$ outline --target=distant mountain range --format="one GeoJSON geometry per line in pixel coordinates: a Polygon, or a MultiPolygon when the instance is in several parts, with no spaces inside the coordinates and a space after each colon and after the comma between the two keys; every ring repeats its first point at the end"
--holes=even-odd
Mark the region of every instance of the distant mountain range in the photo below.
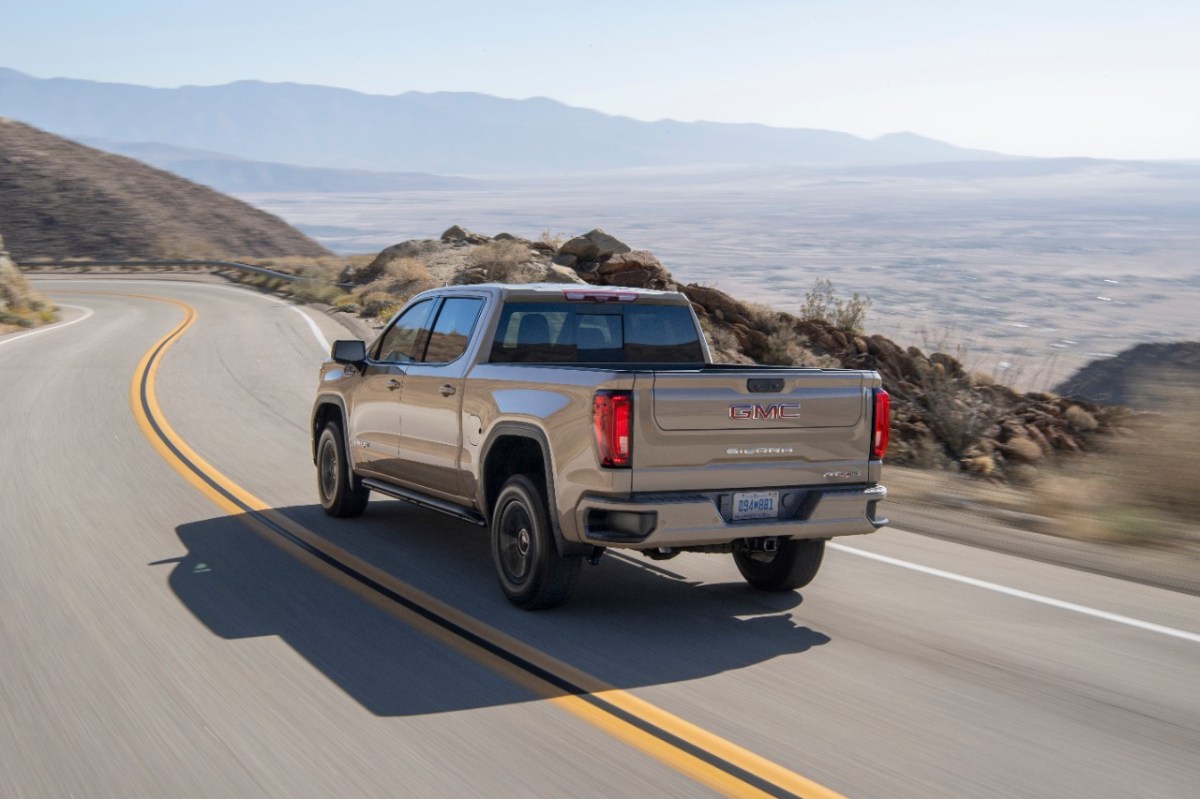
{"type": "MultiPolygon", "coordinates": [[[[871,140],[829,130],[772,128],[764,125],[669,121],[645,122],[574,107],[546,98],[514,100],[473,93],[406,93],[394,96],[370,95],[343,89],[287,83],[238,82],[220,86],[165,89],[62,78],[42,79],[0,67],[0,114],[76,139],[161,143],[269,163],[275,180],[288,183],[283,164],[332,169],[434,173],[445,175],[522,175],[600,172],[624,168],[706,165],[799,165],[904,164],[1001,159],[999,154],[962,148],[910,133],[894,133],[871,140]]],[[[232,180],[237,168],[220,157],[223,180],[232,180]]]]}
{"type": "Polygon", "coordinates": [[[76,141],[91,147],[132,158],[226,193],[282,192],[319,192],[340,193],[459,189],[482,185],[477,180],[420,173],[308,167],[272,162],[256,161],[225,154],[153,142],[121,142],[89,137],[75,137],[76,141]]]}

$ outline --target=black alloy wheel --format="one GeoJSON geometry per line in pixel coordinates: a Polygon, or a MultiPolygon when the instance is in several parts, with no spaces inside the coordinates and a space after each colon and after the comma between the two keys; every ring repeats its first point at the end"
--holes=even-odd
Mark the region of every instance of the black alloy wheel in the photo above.
{"type": "Polygon", "coordinates": [[[513,604],[528,610],[552,608],[562,604],[568,599],[581,569],[582,558],[559,555],[542,493],[538,486],[526,475],[515,475],[506,481],[496,501],[491,517],[491,545],[494,564],[502,590],[513,604]]]}
{"type": "Polygon", "coordinates": [[[325,512],[333,517],[353,517],[363,514],[369,498],[370,491],[350,469],[343,435],[338,422],[330,421],[323,428],[317,443],[317,479],[320,502],[325,512]]]}

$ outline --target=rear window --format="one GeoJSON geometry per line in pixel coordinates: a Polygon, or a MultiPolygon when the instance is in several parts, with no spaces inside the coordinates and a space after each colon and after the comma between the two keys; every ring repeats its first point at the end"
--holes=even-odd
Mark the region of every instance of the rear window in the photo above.
{"type": "Polygon", "coordinates": [[[514,302],[504,305],[490,357],[491,362],[557,363],[703,363],[703,352],[690,308],[677,305],[646,305],[566,302],[514,302]]]}

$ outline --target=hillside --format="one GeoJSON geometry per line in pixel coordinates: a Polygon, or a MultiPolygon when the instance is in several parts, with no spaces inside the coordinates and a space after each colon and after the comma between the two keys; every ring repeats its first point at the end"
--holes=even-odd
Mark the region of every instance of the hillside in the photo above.
{"type": "Polygon", "coordinates": [[[1178,342],[1174,343],[1145,343],[1121,352],[1114,357],[1091,362],[1054,389],[1056,393],[1097,403],[1124,405],[1145,409],[1155,408],[1162,387],[1177,383],[1185,383],[1191,386],[1200,385],[1200,342],[1178,342]]]}
{"type": "Polygon", "coordinates": [[[325,248],[276,217],[225,195],[133,160],[86,147],[16,121],[0,118],[0,194],[6,199],[0,206],[0,229],[6,234],[9,251],[18,260],[40,257],[82,257],[105,258],[140,257],[318,256],[327,254],[325,248]]]}
{"type": "Polygon", "coordinates": [[[42,79],[0,67],[0,112],[69,137],[96,137],[125,142],[155,142],[219,152],[255,160],[324,167],[462,174],[524,174],[604,171],[623,168],[705,164],[908,163],[986,159],[1000,157],[907,133],[891,134],[872,140],[830,130],[773,128],[761,125],[671,121],[645,122],[566,105],[547,98],[516,100],[471,93],[406,93],[394,96],[371,95],[331,87],[247,81],[218,86],[165,89],[62,78],[42,79]]]}

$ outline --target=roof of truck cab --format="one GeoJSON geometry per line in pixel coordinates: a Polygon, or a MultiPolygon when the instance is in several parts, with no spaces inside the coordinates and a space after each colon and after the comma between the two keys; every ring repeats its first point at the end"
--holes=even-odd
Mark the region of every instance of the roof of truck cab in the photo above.
{"type": "Polygon", "coordinates": [[[601,295],[633,295],[655,299],[676,300],[683,304],[690,302],[686,296],[679,292],[637,288],[630,288],[610,286],[597,286],[589,284],[558,283],[503,284],[497,283],[478,284],[447,286],[427,292],[431,294],[441,294],[452,290],[484,291],[502,299],[526,297],[536,299],[547,299],[555,297],[563,297],[569,292],[578,292],[601,295]]]}

